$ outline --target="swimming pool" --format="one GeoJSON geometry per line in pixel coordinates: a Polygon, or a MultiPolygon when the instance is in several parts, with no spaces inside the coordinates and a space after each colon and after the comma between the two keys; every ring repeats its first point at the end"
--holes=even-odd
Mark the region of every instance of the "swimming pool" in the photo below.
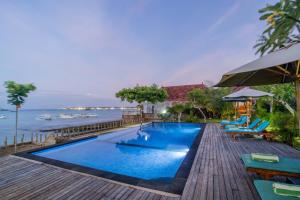
{"type": "Polygon", "coordinates": [[[182,185],[183,179],[187,178],[192,162],[195,153],[201,137],[204,126],[203,124],[187,123],[153,123],[145,125],[140,131],[138,127],[130,128],[98,136],[72,142],[67,144],[57,145],[52,147],[31,152],[26,152],[27,157],[45,162],[63,167],[85,172],[111,179],[127,183],[175,193],[180,192],[183,188],[170,191],[170,188],[177,184],[182,185]]]}

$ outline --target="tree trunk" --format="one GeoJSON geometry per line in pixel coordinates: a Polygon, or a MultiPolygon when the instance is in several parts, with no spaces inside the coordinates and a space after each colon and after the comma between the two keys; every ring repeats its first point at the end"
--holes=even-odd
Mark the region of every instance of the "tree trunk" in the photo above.
{"type": "Polygon", "coordinates": [[[140,112],[140,130],[142,130],[143,120],[142,106],[140,105],[139,104],[140,112]]]}
{"type": "Polygon", "coordinates": [[[206,122],[206,117],[204,113],[200,107],[198,107],[198,109],[201,113],[203,117],[205,122],[206,122]]]}
{"type": "Polygon", "coordinates": [[[15,132],[15,138],[14,151],[16,154],[17,150],[17,140],[18,142],[17,138],[18,126],[18,106],[16,106],[16,117],[15,132]]]}
{"type": "Polygon", "coordinates": [[[178,115],[178,122],[181,122],[181,119],[182,113],[181,111],[178,115]]]}
{"type": "Polygon", "coordinates": [[[299,129],[300,123],[300,80],[297,78],[295,81],[296,98],[297,106],[297,116],[296,114],[298,125],[298,135],[300,135],[300,127],[299,129]]]}

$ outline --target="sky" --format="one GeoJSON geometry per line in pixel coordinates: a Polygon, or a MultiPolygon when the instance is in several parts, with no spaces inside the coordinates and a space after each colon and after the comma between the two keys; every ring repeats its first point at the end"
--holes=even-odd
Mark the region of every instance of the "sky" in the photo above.
{"type": "Polygon", "coordinates": [[[115,93],[125,87],[132,87],[138,84],[143,85],[156,84],[163,86],[210,82],[217,83],[223,74],[258,57],[253,47],[259,36],[266,26],[265,22],[259,20],[258,9],[275,2],[271,0],[185,0],[84,0],[0,0],[0,107],[8,108],[5,89],[2,85],[6,80],[13,80],[20,83],[34,83],[38,89],[30,95],[24,107],[29,108],[59,108],[67,106],[113,106],[122,105],[119,100],[115,98],[115,93]]]}

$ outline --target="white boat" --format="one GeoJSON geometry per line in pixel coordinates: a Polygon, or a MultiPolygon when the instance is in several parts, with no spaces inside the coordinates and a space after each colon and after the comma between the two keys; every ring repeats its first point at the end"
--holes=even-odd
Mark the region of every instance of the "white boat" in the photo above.
{"type": "Polygon", "coordinates": [[[86,114],[85,117],[97,117],[99,115],[95,114],[86,114]]]}
{"type": "Polygon", "coordinates": [[[41,120],[52,120],[52,116],[49,114],[43,114],[41,115],[36,119],[41,120]]]}
{"type": "Polygon", "coordinates": [[[74,118],[82,118],[82,115],[80,114],[75,114],[71,116],[74,118]]]}
{"type": "Polygon", "coordinates": [[[5,115],[0,115],[0,119],[6,119],[8,117],[5,115]]]}
{"type": "Polygon", "coordinates": [[[76,118],[72,115],[65,114],[61,114],[60,113],[59,118],[64,119],[71,119],[76,118]]]}

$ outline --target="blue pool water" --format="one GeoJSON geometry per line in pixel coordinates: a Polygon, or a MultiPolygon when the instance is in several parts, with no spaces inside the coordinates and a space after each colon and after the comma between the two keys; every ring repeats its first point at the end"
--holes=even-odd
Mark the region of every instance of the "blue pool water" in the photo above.
{"type": "Polygon", "coordinates": [[[194,140],[202,128],[200,124],[182,123],[153,123],[143,127],[142,131],[137,127],[119,131],[80,141],[39,151],[31,154],[43,157],[66,162],[96,169],[147,180],[160,179],[170,179],[174,177],[181,164],[189,150],[194,140]]]}

